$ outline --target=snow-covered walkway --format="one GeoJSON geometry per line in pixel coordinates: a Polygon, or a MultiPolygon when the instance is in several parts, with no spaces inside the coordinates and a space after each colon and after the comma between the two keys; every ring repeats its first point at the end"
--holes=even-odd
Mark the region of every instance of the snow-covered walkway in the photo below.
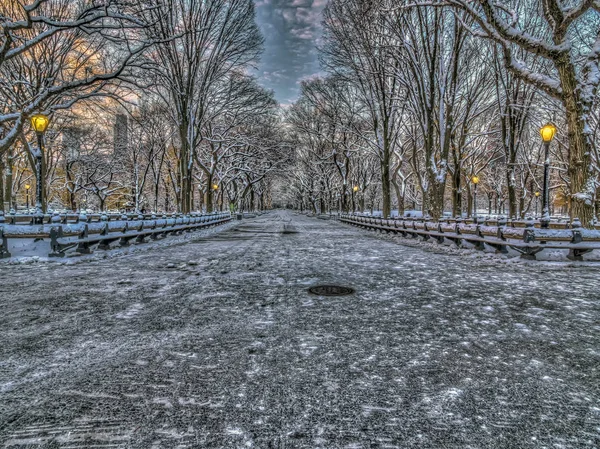
{"type": "Polygon", "coordinates": [[[600,277],[596,268],[508,264],[492,260],[463,258],[398,245],[373,233],[337,223],[276,211],[213,235],[181,245],[153,249],[116,258],[85,261],[77,264],[0,265],[0,447],[265,448],[591,448],[600,446],[600,277]],[[326,298],[308,295],[307,287],[326,282],[356,288],[353,296],[326,298]]]}

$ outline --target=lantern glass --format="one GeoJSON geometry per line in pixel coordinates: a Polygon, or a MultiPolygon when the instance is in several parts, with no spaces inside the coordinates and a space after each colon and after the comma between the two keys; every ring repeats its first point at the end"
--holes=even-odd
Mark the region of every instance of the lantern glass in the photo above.
{"type": "Polygon", "coordinates": [[[26,190],[29,190],[31,186],[28,184],[25,185],[26,190]]]}
{"type": "Polygon", "coordinates": [[[216,184],[215,184],[211,187],[213,187],[213,190],[218,190],[219,186],[216,184]]]}
{"type": "Polygon", "coordinates": [[[49,118],[46,116],[42,114],[37,114],[31,117],[31,124],[36,133],[38,133],[43,134],[46,130],[49,124],[49,118]]]}
{"type": "Polygon", "coordinates": [[[479,182],[479,177],[475,175],[471,178],[471,179],[473,183],[474,184],[478,184],[479,182]]]}
{"type": "Polygon", "coordinates": [[[360,189],[359,188],[358,186],[354,186],[353,189],[354,192],[356,192],[360,189]]]}
{"type": "Polygon", "coordinates": [[[556,133],[556,128],[552,123],[548,123],[540,129],[540,134],[542,138],[542,140],[546,143],[548,143],[552,141],[556,133]]]}

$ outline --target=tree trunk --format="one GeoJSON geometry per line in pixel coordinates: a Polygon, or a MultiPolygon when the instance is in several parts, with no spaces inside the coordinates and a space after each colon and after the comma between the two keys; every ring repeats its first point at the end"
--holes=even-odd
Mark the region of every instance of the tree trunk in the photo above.
{"type": "Polygon", "coordinates": [[[402,191],[398,183],[398,180],[395,176],[392,180],[392,184],[393,184],[398,204],[398,215],[401,216],[404,214],[404,197],[402,193],[402,191]]]}
{"type": "Polygon", "coordinates": [[[507,182],[508,201],[509,207],[509,218],[513,218],[517,216],[517,198],[515,184],[515,176],[514,172],[515,170],[516,154],[511,151],[510,154],[510,161],[506,170],[507,182]]]}
{"type": "Polygon", "coordinates": [[[211,173],[209,173],[208,175],[207,173],[206,188],[206,209],[207,213],[212,213],[213,211],[213,205],[214,203],[213,196],[214,190],[213,192],[212,185],[213,177],[211,173]]]}
{"type": "Polygon", "coordinates": [[[191,200],[191,193],[192,183],[190,163],[191,152],[190,143],[188,140],[188,123],[184,119],[179,127],[179,134],[181,145],[180,158],[178,162],[179,172],[179,186],[180,190],[179,194],[180,200],[179,208],[181,213],[186,214],[190,212],[192,207],[191,200]]]}
{"type": "Polygon", "coordinates": [[[390,146],[387,136],[384,136],[384,143],[383,156],[381,162],[382,197],[383,201],[382,208],[383,218],[390,218],[391,214],[391,205],[390,182],[390,159],[391,157],[389,145],[390,146]]]}
{"type": "Polygon", "coordinates": [[[589,105],[585,105],[577,87],[577,76],[574,68],[569,60],[570,56],[566,55],[560,60],[556,62],[563,92],[563,101],[566,111],[569,147],[569,165],[568,172],[570,180],[570,219],[579,218],[582,224],[587,227],[591,225],[593,218],[593,205],[594,187],[591,181],[591,156],[592,151],[591,144],[585,133],[586,124],[585,109],[589,109],[589,105]]]}
{"type": "Polygon", "coordinates": [[[437,177],[432,173],[430,177],[429,196],[429,206],[428,213],[433,220],[437,221],[442,217],[443,213],[444,204],[445,182],[438,182],[437,177]]]}
{"type": "Polygon", "coordinates": [[[461,216],[462,210],[462,202],[461,179],[461,171],[459,166],[457,165],[454,170],[452,178],[452,189],[453,207],[452,216],[454,217],[461,216]]]}
{"type": "Polygon", "coordinates": [[[520,219],[524,219],[525,215],[525,197],[523,196],[522,195],[519,199],[519,217],[520,219]]]}
{"type": "Polygon", "coordinates": [[[4,208],[7,212],[11,209],[12,197],[13,171],[13,161],[12,146],[7,155],[7,161],[5,169],[4,196],[4,208]]]}
{"type": "Polygon", "coordinates": [[[4,191],[4,173],[6,168],[3,159],[1,152],[0,155],[0,211],[7,212],[5,208],[4,201],[3,201],[5,189],[4,191]]]}

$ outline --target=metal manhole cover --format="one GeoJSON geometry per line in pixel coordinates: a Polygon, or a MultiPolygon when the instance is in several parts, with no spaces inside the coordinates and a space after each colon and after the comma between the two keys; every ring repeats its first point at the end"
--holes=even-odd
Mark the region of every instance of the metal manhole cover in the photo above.
{"type": "Polygon", "coordinates": [[[321,296],[341,296],[353,294],[355,291],[353,288],[341,286],[329,285],[322,285],[320,286],[315,286],[308,289],[309,293],[321,296]]]}

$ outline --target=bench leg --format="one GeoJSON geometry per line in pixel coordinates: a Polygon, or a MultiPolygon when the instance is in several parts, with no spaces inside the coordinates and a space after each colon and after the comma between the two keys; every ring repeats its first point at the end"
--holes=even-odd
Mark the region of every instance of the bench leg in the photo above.
{"type": "Polygon", "coordinates": [[[77,247],[76,251],[81,254],[90,254],[93,252],[92,251],[89,244],[87,243],[79,243],[77,247]]]}
{"type": "Polygon", "coordinates": [[[55,258],[60,258],[65,257],[65,253],[64,252],[59,250],[57,250],[50,252],[48,255],[48,257],[55,258]]]}
{"type": "Polygon", "coordinates": [[[536,254],[544,249],[542,248],[537,247],[531,248],[525,248],[511,247],[514,249],[518,252],[520,253],[520,257],[525,260],[536,260],[536,254]]]}
{"type": "Polygon", "coordinates": [[[116,239],[112,239],[110,240],[105,240],[101,242],[98,246],[98,249],[103,250],[110,250],[111,248],[111,244],[118,240],[116,239]]]}
{"type": "Polygon", "coordinates": [[[499,244],[495,244],[487,243],[488,245],[496,250],[496,254],[507,254],[508,252],[507,246],[505,245],[499,244]]]}
{"type": "Polygon", "coordinates": [[[130,240],[135,237],[130,237],[126,238],[122,237],[119,240],[119,244],[121,247],[125,247],[130,246],[130,240]]]}
{"type": "Polygon", "coordinates": [[[462,240],[459,238],[449,237],[445,237],[445,239],[447,239],[451,241],[457,248],[461,248],[462,246],[462,240]]]}
{"type": "Polygon", "coordinates": [[[592,251],[593,250],[577,249],[570,249],[568,254],[567,257],[569,260],[576,261],[583,261],[583,255],[592,251]]]}
{"type": "Polygon", "coordinates": [[[2,234],[4,233],[0,232],[0,238],[1,236],[0,245],[0,259],[6,258],[10,258],[11,254],[8,250],[8,245],[7,238],[2,234]]]}

